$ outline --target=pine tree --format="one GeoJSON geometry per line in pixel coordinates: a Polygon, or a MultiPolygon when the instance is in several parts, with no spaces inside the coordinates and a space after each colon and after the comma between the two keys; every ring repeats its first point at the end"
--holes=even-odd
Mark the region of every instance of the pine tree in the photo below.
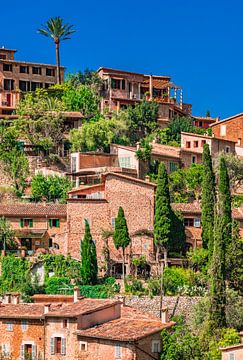
{"type": "Polygon", "coordinates": [[[164,263],[166,267],[168,264],[167,259],[169,244],[171,238],[172,222],[172,211],[170,203],[170,198],[168,182],[168,177],[165,165],[161,162],[159,166],[158,173],[158,180],[156,193],[155,206],[154,232],[154,241],[157,248],[157,263],[158,261],[158,256],[159,248],[162,248],[164,253],[164,263]]]}
{"type": "Polygon", "coordinates": [[[219,180],[219,200],[221,204],[222,209],[222,213],[224,226],[223,231],[224,239],[226,247],[227,248],[230,244],[232,236],[232,219],[231,206],[231,202],[230,183],[227,169],[226,164],[224,157],[220,158],[219,180]]]}
{"type": "Polygon", "coordinates": [[[226,326],[226,317],[225,313],[226,299],[226,287],[225,283],[226,279],[225,264],[225,249],[224,234],[223,232],[224,228],[224,224],[222,203],[219,201],[214,223],[214,246],[213,253],[211,258],[210,279],[210,300],[209,317],[211,329],[221,328],[226,326]]]}
{"type": "Polygon", "coordinates": [[[90,228],[89,224],[87,220],[85,220],[85,231],[83,241],[81,241],[81,273],[82,283],[85,285],[92,285],[96,283],[97,281],[98,267],[97,262],[96,247],[92,239],[91,233],[90,232],[90,228]]]}
{"type": "Polygon", "coordinates": [[[120,248],[122,249],[123,257],[123,269],[122,267],[123,275],[123,279],[125,279],[125,250],[126,248],[129,244],[131,240],[129,234],[126,220],[123,208],[119,207],[118,215],[115,220],[115,228],[113,238],[114,244],[117,250],[120,248]]]}
{"type": "Polygon", "coordinates": [[[203,151],[203,166],[204,164],[203,170],[202,193],[202,197],[201,201],[202,213],[201,219],[202,225],[202,235],[203,247],[209,249],[209,255],[212,255],[213,249],[213,240],[214,218],[214,214],[215,192],[215,179],[212,167],[212,161],[208,144],[205,144],[203,151]]]}

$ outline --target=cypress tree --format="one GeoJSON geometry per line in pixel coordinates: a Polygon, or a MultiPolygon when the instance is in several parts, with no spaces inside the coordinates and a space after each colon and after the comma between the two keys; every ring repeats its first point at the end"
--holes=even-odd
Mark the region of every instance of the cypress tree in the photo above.
{"type": "Polygon", "coordinates": [[[210,145],[206,144],[204,145],[202,161],[203,160],[203,170],[202,193],[201,204],[202,210],[202,214],[201,218],[202,226],[202,235],[203,247],[209,249],[209,255],[212,255],[213,249],[213,242],[214,220],[214,214],[215,192],[215,179],[212,166],[212,159],[210,153],[209,146],[210,145]]]}
{"type": "Polygon", "coordinates": [[[82,283],[85,285],[92,285],[96,283],[97,281],[98,267],[97,262],[96,247],[92,239],[91,233],[90,232],[90,228],[89,224],[87,220],[85,220],[85,231],[83,241],[81,241],[81,271],[82,283]]]}
{"type": "Polygon", "coordinates": [[[213,253],[211,258],[210,279],[210,298],[209,317],[211,329],[221,328],[226,326],[226,317],[225,313],[226,299],[226,287],[225,282],[226,278],[225,265],[225,245],[223,232],[224,230],[224,223],[222,207],[222,203],[219,201],[217,212],[215,217],[214,226],[214,244],[213,253]]]}
{"type": "Polygon", "coordinates": [[[172,211],[170,203],[170,198],[168,182],[168,177],[165,165],[161,162],[159,166],[158,173],[158,180],[156,192],[155,205],[154,233],[154,241],[157,248],[157,263],[158,261],[158,256],[159,248],[162,248],[164,253],[164,262],[166,267],[168,265],[167,260],[169,242],[171,238],[172,222],[172,211]]]}
{"type": "Polygon", "coordinates": [[[219,194],[219,200],[221,204],[222,210],[223,221],[224,225],[223,232],[226,249],[230,244],[232,236],[232,219],[231,206],[231,202],[230,183],[227,169],[226,164],[224,157],[220,157],[219,182],[219,188],[218,186],[219,194]]]}
{"type": "Polygon", "coordinates": [[[122,249],[123,257],[123,265],[122,269],[123,273],[123,278],[125,281],[125,250],[126,248],[129,244],[131,240],[129,235],[126,218],[125,217],[124,211],[122,207],[119,207],[118,214],[118,215],[115,220],[115,228],[113,238],[114,244],[117,250],[120,248],[122,249]]]}

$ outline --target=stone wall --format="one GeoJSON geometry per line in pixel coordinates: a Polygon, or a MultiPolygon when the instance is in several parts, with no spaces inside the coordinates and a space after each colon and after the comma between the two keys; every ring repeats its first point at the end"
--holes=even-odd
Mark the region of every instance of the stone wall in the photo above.
{"type": "MultiPolygon", "coordinates": [[[[125,305],[133,307],[145,312],[150,313],[155,316],[159,316],[160,302],[160,297],[158,296],[151,298],[148,296],[144,296],[126,295],[124,297],[125,305]]],[[[199,297],[180,296],[178,304],[176,310],[175,315],[183,315],[188,320],[192,310],[193,305],[197,304],[201,298],[199,297]]],[[[168,307],[169,313],[171,315],[175,306],[177,300],[177,296],[163,296],[163,307],[168,307]]]]}

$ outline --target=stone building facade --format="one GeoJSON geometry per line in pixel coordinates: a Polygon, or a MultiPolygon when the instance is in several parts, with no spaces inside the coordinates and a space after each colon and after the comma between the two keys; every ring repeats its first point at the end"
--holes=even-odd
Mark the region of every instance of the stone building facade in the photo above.
{"type": "Polygon", "coordinates": [[[138,360],[152,358],[158,360],[162,349],[160,332],[164,328],[170,328],[174,323],[169,321],[167,309],[162,310],[162,319],[157,318],[130,307],[122,305],[121,301],[113,299],[89,299],[79,296],[79,288],[74,288],[74,296],[66,295],[34,295],[32,304],[19,303],[19,294],[7,294],[0,306],[0,328],[1,332],[0,345],[0,354],[11,355],[11,359],[16,360],[38,359],[47,360],[79,360],[84,359],[91,360],[111,359],[138,360]]]}
{"type": "MultiPolygon", "coordinates": [[[[1,48],[0,49],[0,114],[7,115],[12,113],[19,101],[22,92],[30,91],[34,91],[38,88],[46,88],[57,83],[57,73],[55,65],[44,64],[20,61],[14,58],[16,50],[1,48]]],[[[60,72],[62,82],[64,78],[64,67],[61,67],[60,72]]]]}

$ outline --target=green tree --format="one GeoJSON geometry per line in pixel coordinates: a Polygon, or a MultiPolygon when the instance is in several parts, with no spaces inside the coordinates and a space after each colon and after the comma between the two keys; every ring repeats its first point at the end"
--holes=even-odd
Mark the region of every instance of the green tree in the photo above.
{"type": "Polygon", "coordinates": [[[15,242],[14,231],[11,225],[5,217],[1,217],[3,218],[0,218],[0,243],[3,250],[6,251],[7,247],[11,247],[14,243],[15,242]]]}
{"type": "Polygon", "coordinates": [[[185,232],[184,219],[181,213],[172,209],[171,212],[171,235],[170,240],[168,246],[169,252],[173,252],[183,254],[185,254],[186,250],[186,236],[185,232]]]}
{"type": "Polygon", "coordinates": [[[222,328],[226,326],[226,314],[225,310],[226,306],[226,286],[225,281],[226,281],[225,258],[225,250],[226,246],[224,233],[225,225],[223,209],[221,202],[219,202],[217,206],[216,214],[214,220],[214,244],[213,253],[211,258],[210,279],[210,295],[209,318],[210,322],[209,323],[212,329],[222,328]]]}
{"type": "Polygon", "coordinates": [[[38,175],[33,176],[31,184],[31,193],[33,200],[38,201],[45,201],[54,202],[58,201],[62,203],[65,203],[68,196],[67,194],[70,189],[71,191],[72,185],[69,179],[65,177],[61,177],[56,175],[45,176],[41,174],[36,174],[38,175]]]}
{"type": "Polygon", "coordinates": [[[130,243],[131,241],[128,230],[127,223],[125,216],[124,211],[122,207],[119,207],[118,214],[118,215],[115,219],[115,228],[114,232],[113,237],[114,244],[117,250],[120,248],[122,249],[123,259],[123,265],[122,269],[123,273],[123,279],[125,282],[125,250],[130,243]]]}
{"type": "Polygon", "coordinates": [[[168,182],[168,177],[165,165],[161,162],[159,166],[158,175],[158,179],[156,192],[155,205],[154,233],[154,241],[157,248],[157,263],[158,259],[159,249],[162,249],[164,254],[164,262],[166,267],[168,264],[167,259],[169,244],[171,238],[172,220],[172,212],[170,202],[170,198],[168,182]]]}
{"type": "Polygon", "coordinates": [[[60,67],[60,54],[59,50],[60,42],[66,40],[70,39],[70,36],[76,31],[73,29],[73,25],[71,25],[67,23],[65,24],[63,19],[59,16],[51,18],[43,25],[42,24],[42,28],[38,29],[38,33],[46,37],[52,38],[55,44],[56,50],[57,75],[57,82],[61,84],[60,67]]]}
{"type": "Polygon", "coordinates": [[[212,166],[212,159],[210,154],[209,145],[205,143],[203,151],[203,159],[202,193],[201,205],[202,211],[201,221],[202,223],[202,239],[204,248],[208,248],[211,257],[213,250],[213,240],[214,218],[215,194],[215,179],[212,166]]]}
{"type": "Polygon", "coordinates": [[[93,285],[97,283],[98,266],[97,263],[96,247],[91,235],[90,231],[90,227],[88,222],[89,221],[85,220],[85,228],[84,237],[82,241],[81,242],[81,273],[82,283],[85,285],[93,285]]]}
{"type": "Polygon", "coordinates": [[[171,134],[171,140],[174,140],[178,143],[180,143],[181,139],[181,132],[186,132],[203,134],[206,131],[203,129],[201,129],[194,126],[193,122],[193,118],[189,117],[177,117],[179,116],[175,117],[170,121],[168,128],[169,127],[171,134]]]}
{"type": "Polygon", "coordinates": [[[232,234],[232,223],[231,202],[231,198],[230,185],[228,173],[225,160],[222,156],[220,160],[219,181],[218,189],[219,193],[219,201],[221,206],[223,219],[222,217],[223,223],[223,236],[224,242],[226,247],[228,247],[230,243],[232,234]]]}

